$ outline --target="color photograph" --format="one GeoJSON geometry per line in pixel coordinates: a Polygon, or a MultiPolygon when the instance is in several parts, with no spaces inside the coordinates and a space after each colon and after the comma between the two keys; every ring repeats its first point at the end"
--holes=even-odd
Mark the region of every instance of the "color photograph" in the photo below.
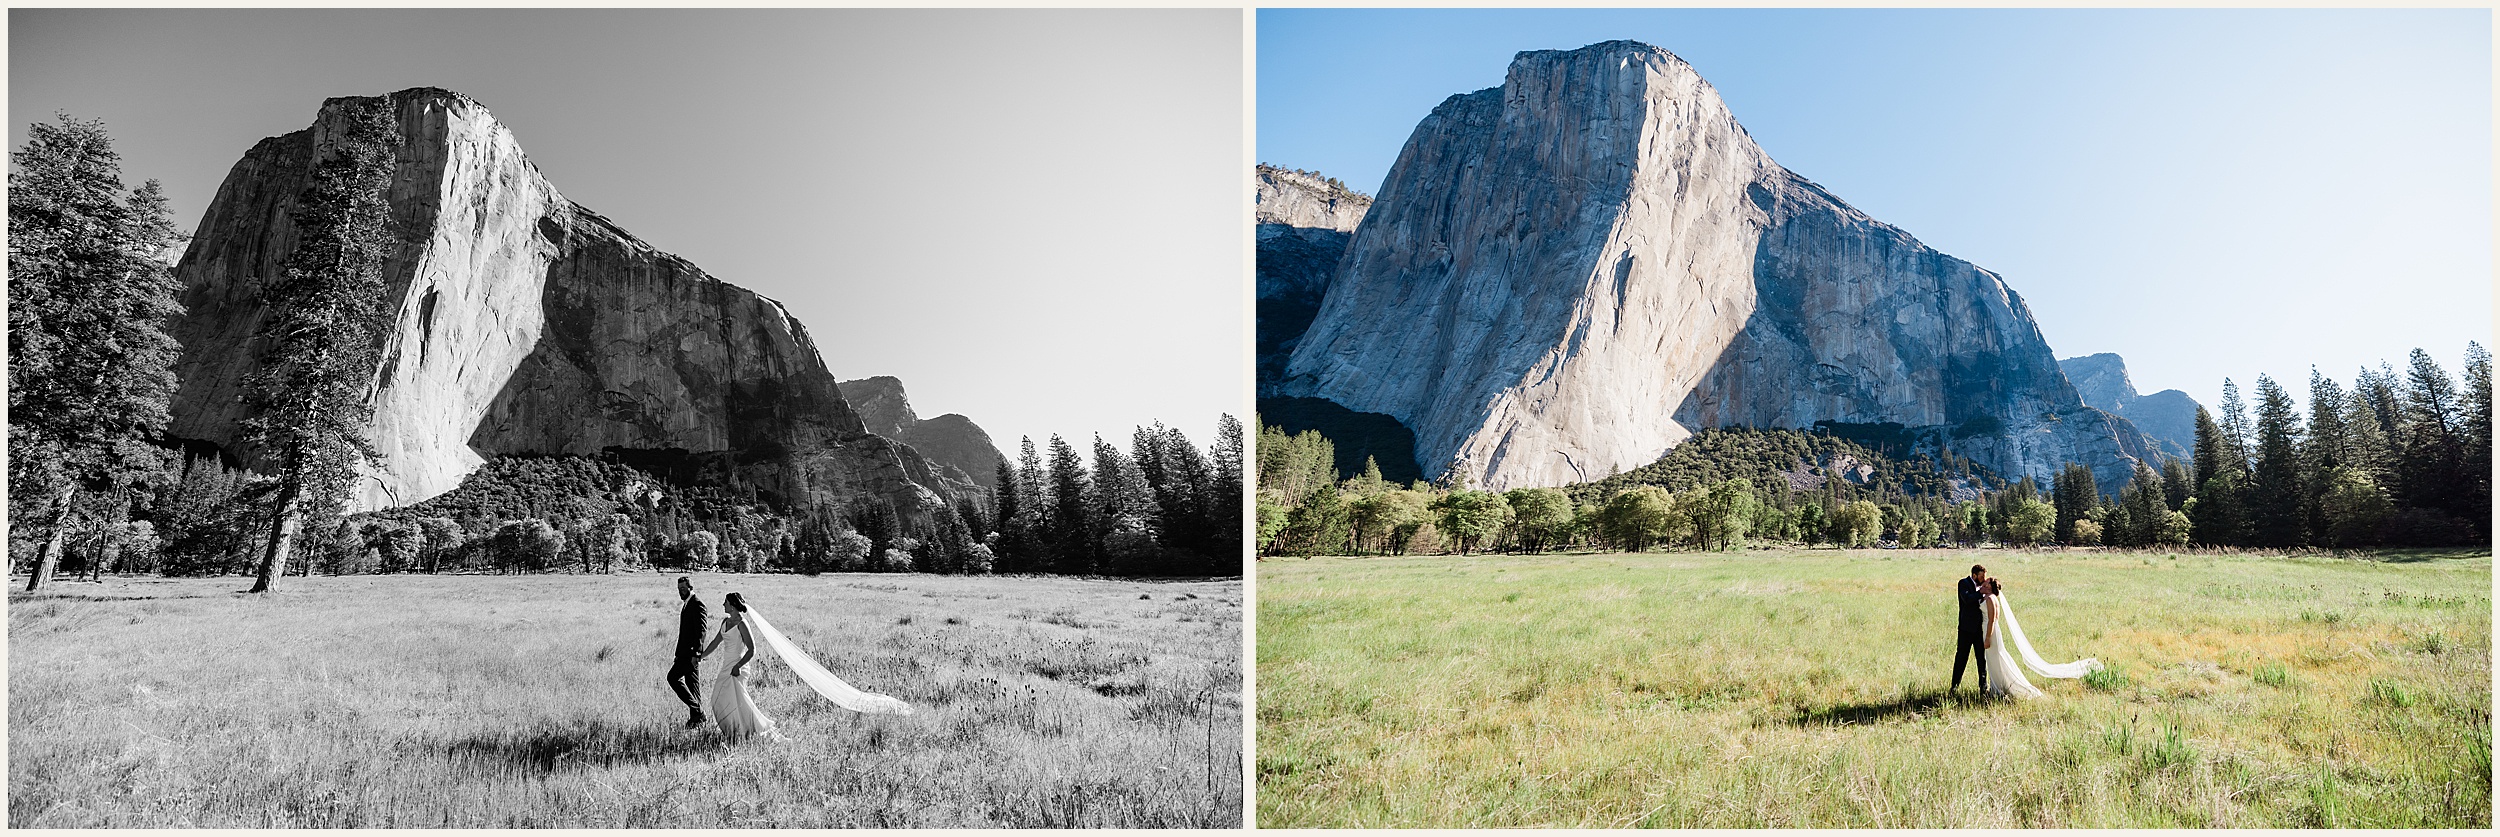
{"type": "Polygon", "coordinates": [[[2297,828],[2491,827],[2491,22],[2489,10],[1265,10],[1257,16],[1255,820],[1260,827],[2297,828]]]}

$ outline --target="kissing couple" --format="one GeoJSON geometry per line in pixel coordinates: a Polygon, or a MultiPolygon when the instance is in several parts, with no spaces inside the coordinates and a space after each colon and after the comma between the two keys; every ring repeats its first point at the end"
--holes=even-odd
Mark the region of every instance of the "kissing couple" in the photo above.
{"type": "Polygon", "coordinates": [[[681,599],[680,634],[666,682],[689,710],[686,728],[699,728],[707,719],[703,709],[700,662],[728,643],[727,656],[734,658],[727,673],[714,681],[711,698],[723,736],[732,741],[755,737],[786,741],[775,722],[754,705],[745,676],[757,654],[758,636],[801,680],[830,702],[850,711],[871,714],[910,715],[911,707],[896,698],[859,691],[824,669],[779,631],[736,592],[727,593],[723,602],[725,617],[707,645],[704,640],[709,622],[708,606],[695,595],[691,577],[680,577],[676,584],[681,599]]]}
{"type": "Polygon", "coordinates": [[[2004,595],[2001,580],[1989,577],[1985,566],[1973,565],[1968,576],[1958,581],[1956,590],[1962,606],[1950,690],[1960,689],[1964,668],[1974,649],[1979,650],[1977,670],[1979,689],[1988,696],[2030,699],[2045,696],[2042,691],[2028,682],[2008,651],[2008,642],[2020,655],[2024,667],[2046,678],[2073,679],[2103,668],[2102,664],[2091,658],[2063,664],[2048,664],[2036,653],[2019,626],[2004,595]]]}

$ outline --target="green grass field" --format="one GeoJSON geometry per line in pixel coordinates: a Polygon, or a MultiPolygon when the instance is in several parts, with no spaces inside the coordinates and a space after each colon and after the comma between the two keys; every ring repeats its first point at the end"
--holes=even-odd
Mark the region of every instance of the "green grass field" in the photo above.
{"type": "Polygon", "coordinates": [[[2402,556],[2393,561],[2152,554],[1788,550],[1693,554],[1268,559],[1257,565],[1257,820],[1260,826],[2069,827],[2429,826],[2487,828],[2491,825],[2491,560],[2488,554],[2402,556]],[[2049,697],[2011,703],[1946,696],[1957,606],[1952,585],[1976,561],[2000,578],[2032,643],[2051,661],[2097,656],[2110,670],[2092,681],[2032,679],[2049,697]]]}
{"type": "Polygon", "coordinates": [[[860,716],[830,706],[776,663],[759,658],[757,699],[794,740],[724,746],[713,729],[680,731],[685,712],[663,683],[676,628],[674,574],[620,576],[297,578],[273,601],[235,594],[249,579],[115,580],[102,584],[63,582],[32,598],[13,592],[8,604],[8,822],[11,827],[212,827],[1237,826],[1242,817],[1241,584],[895,575],[753,576],[697,574],[698,593],[713,603],[737,590],[819,661],[855,685],[913,703],[912,717],[860,716]]]}

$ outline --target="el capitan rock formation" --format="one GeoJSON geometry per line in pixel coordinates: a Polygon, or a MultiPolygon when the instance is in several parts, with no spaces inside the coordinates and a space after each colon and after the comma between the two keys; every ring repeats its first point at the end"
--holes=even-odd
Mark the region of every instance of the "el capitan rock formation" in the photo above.
{"type": "Polygon", "coordinates": [[[2163,456],[2190,459],[2194,446],[2195,416],[2201,405],[2181,390],[2169,389],[2146,395],[2137,392],[2122,357],[2112,352],[2059,360],[2059,365],[2085,404],[2126,418],[2155,443],[2163,456]]]}
{"type": "Polygon", "coordinates": [[[1476,485],[1498,488],[1576,483],[1650,463],[1700,427],[1896,426],[1929,448],[1946,448],[2004,475],[2046,477],[2068,460],[2089,464],[2103,481],[2120,482],[2151,444],[2124,419],[2084,405],[2063,375],[2022,300],[1997,275],[1929,248],[1772,162],[1693,67],[1658,47],[1620,40],[1574,50],[1519,53],[1501,87],[1450,97],[1419,124],[1355,232],[1269,395],[1325,399],[1354,411],[1387,414],[1413,430],[1417,455],[1429,475],[1457,466],[1476,485]]]}
{"type": "Polygon", "coordinates": [[[939,468],[952,468],[956,475],[991,491],[997,487],[997,466],[1006,460],[989,435],[966,415],[951,413],[920,420],[910,403],[902,381],[891,375],[839,382],[839,390],[871,433],[908,444],[939,468]]]}
{"type": "MultiPolygon", "coordinates": [[[[596,456],[611,450],[734,478],[765,496],[794,501],[883,496],[908,515],[974,493],[971,483],[942,473],[909,447],[869,432],[841,394],[804,328],[777,302],[714,278],[567,199],[526,159],[512,133],[477,102],[450,91],[416,87],[379,99],[396,112],[401,136],[388,203],[399,245],[384,269],[392,320],[384,332],[370,433],[382,457],[350,503],[352,510],[412,504],[452,488],[488,456],[545,454],[596,456]]],[[[228,173],[177,268],[189,313],[174,328],[183,347],[171,436],[215,444],[251,467],[261,458],[242,438],[242,382],[257,366],[262,277],[275,276],[296,241],[290,215],[319,158],[337,143],[345,108],[376,98],[326,101],[311,128],[261,141],[228,173]]]]}

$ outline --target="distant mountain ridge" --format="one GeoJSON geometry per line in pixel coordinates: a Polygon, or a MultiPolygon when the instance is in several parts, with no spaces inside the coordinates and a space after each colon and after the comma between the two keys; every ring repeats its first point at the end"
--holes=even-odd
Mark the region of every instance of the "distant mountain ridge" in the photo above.
{"type": "Polygon", "coordinates": [[[2201,405],[2183,391],[2168,389],[2147,395],[2139,395],[2122,357],[2113,352],[2059,360],[2059,365],[2086,404],[2125,417],[2147,436],[2155,441],[2165,456],[2184,459],[2190,458],[2194,445],[2194,418],[2201,405]]]}

